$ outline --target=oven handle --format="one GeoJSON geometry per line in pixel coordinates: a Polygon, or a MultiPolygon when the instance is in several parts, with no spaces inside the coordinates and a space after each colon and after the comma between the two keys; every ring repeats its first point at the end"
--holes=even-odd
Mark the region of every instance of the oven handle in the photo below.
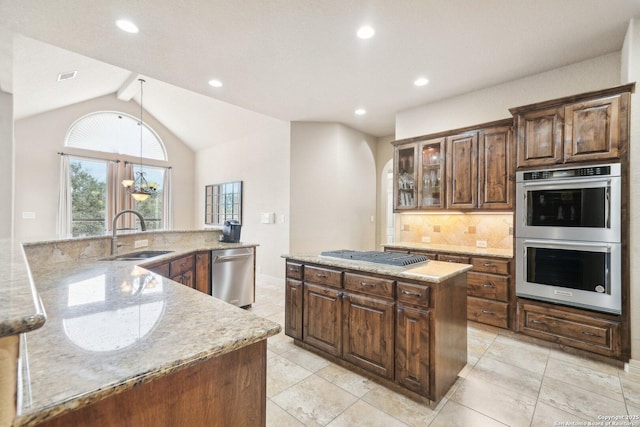
{"type": "Polygon", "coordinates": [[[531,246],[555,249],[553,248],[578,250],[591,249],[592,251],[595,249],[599,252],[611,253],[613,245],[605,243],[594,243],[571,241],[561,241],[539,240],[535,240],[523,239],[522,241],[523,247],[526,251],[526,247],[531,246]]]}
{"type": "Polygon", "coordinates": [[[612,184],[612,178],[604,177],[594,177],[590,178],[586,177],[585,178],[575,179],[560,179],[556,180],[540,181],[522,182],[521,185],[526,188],[533,187],[547,187],[551,186],[556,187],[568,185],[575,185],[579,187],[583,187],[585,183],[590,183],[602,184],[599,186],[605,186],[610,187],[612,184]]]}

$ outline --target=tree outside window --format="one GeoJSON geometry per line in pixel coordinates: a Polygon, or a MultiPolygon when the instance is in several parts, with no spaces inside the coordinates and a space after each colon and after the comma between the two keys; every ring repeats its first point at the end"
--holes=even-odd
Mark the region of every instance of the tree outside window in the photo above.
{"type": "MultiPolygon", "coordinates": [[[[142,169],[149,184],[154,184],[157,188],[157,193],[143,201],[135,201],[134,209],[140,212],[144,218],[148,230],[153,230],[164,228],[162,223],[164,194],[163,193],[163,186],[165,169],[145,166],[142,169]]],[[[136,173],[141,170],[140,165],[134,165],[133,170],[134,177],[136,173]]]]}
{"type": "Polygon", "coordinates": [[[71,174],[72,222],[72,233],[73,237],[99,235],[104,234],[106,227],[107,181],[107,161],[80,159],[70,159],[69,165],[71,174]]]}

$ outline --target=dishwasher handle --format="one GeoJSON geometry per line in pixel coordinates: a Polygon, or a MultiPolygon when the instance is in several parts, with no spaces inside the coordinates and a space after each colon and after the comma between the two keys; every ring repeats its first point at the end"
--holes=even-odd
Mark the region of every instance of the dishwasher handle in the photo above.
{"type": "Polygon", "coordinates": [[[231,255],[227,255],[215,256],[213,262],[216,263],[238,261],[241,259],[247,258],[251,256],[253,254],[249,253],[245,253],[243,254],[231,255]]]}

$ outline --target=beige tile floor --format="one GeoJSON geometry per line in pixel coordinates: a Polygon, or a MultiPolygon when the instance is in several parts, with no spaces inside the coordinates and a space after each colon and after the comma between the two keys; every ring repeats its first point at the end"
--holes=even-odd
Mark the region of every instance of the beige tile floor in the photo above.
{"type": "MultiPolygon", "coordinates": [[[[567,425],[584,426],[607,425],[603,416],[640,416],[640,379],[612,365],[569,354],[549,346],[537,345],[494,330],[472,325],[468,327],[468,363],[452,388],[434,409],[403,396],[298,347],[283,333],[268,339],[267,400],[267,426],[279,427],[288,426],[422,426],[440,427],[463,426],[556,426],[567,425]]],[[[284,325],[284,281],[258,279],[255,302],[250,311],[284,325]]],[[[613,419],[609,425],[640,427],[640,418],[613,419]]]]}

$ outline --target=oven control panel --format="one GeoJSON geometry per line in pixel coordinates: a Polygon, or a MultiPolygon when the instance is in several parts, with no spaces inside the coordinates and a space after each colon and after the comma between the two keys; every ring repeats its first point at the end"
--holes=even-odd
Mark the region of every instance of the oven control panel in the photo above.
{"type": "Polygon", "coordinates": [[[563,169],[545,170],[526,172],[523,173],[523,181],[565,178],[598,176],[607,176],[611,175],[611,168],[610,164],[605,166],[592,166],[568,169],[563,169]]]}

